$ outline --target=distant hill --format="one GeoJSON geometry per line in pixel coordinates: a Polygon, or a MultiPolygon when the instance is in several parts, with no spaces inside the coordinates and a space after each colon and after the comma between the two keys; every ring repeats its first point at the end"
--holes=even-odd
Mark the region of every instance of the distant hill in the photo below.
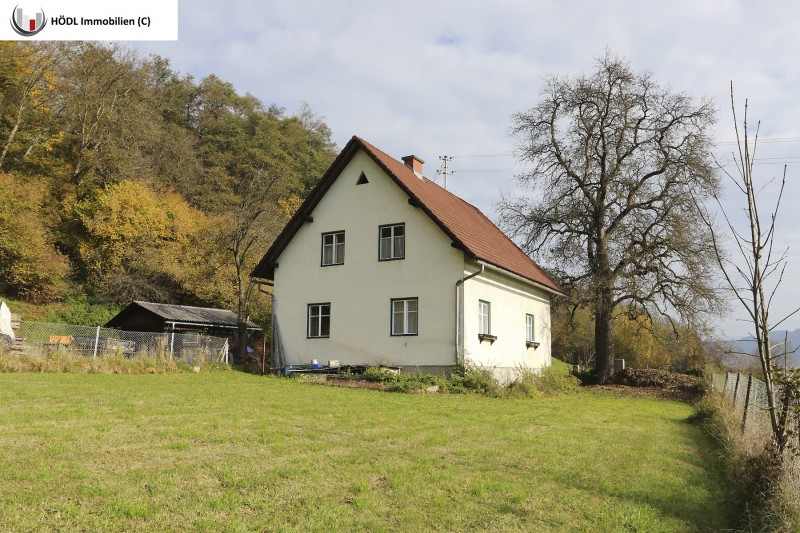
{"type": "MultiPolygon", "coordinates": [[[[755,340],[748,337],[727,341],[731,344],[733,351],[756,354],[755,340]]],[[[781,344],[776,348],[774,353],[782,353],[783,349],[782,344],[786,334],[786,330],[777,330],[772,333],[771,337],[772,345],[781,344]]],[[[788,332],[788,351],[790,352],[800,345],[800,329],[788,332]]],[[[788,366],[800,367],[800,349],[797,352],[788,354],[788,366]]],[[[752,360],[757,362],[757,357],[752,360]]],[[[735,359],[734,355],[731,359],[735,359]]]]}

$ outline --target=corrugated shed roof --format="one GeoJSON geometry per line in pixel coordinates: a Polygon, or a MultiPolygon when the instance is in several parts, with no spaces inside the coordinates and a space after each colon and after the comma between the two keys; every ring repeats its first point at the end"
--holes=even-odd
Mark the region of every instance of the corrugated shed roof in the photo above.
{"type": "Polygon", "coordinates": [[[524,252],[518,247],[478,209],[430,180],[417,176],[410,167],[388,155],[361,138],[354,136],[348,143],[289,223],[253,272],[253,276],[273,279],[275,265],[280,254],[323,196],[358,149],[363,149],[408,195],[414,205],[422,209],[453,241],[470,258],[487,263],[538,284],[557,293],[564,292],[559,284],[542,269],[524,252]]]}
{"type": "MultiPolygon", "coordinates": [[[[169,322],[181,322],[208,325],[215,325],[236,327],[238,323],[237,314],[229,310],[169,304],[147,302],[141,301],[134,301],[132,305],[136,305],[145,309],[155,314],[169,322]]],[[[254,328],[261,328],[257,324],[248,321],[246,326],[254,328]]]]}

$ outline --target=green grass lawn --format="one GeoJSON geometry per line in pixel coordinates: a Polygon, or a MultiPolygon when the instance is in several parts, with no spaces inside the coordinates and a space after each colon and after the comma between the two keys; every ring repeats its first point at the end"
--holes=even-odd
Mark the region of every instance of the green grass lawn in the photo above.
{"type": "Polygon", "coordinates": [[[736,502],[725,488],[713,443],[701,428],[686,421],[694,409],[682,403],[587,393],[551,398],[514,400],[465,395],[411,395],[326,387],[229,371],[198,374],[140,375],[0,374],[0,530],[291,531],[717,531],[731,526],[736,516],[736,502]]]}

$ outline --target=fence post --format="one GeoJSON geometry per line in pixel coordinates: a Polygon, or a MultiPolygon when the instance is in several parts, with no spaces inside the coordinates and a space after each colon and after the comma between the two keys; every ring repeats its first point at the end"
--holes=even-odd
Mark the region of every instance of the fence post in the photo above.
{"type": "Polygon", "coordinates": [[[101,326],[97,326],[96,333],[95,344],[94,342],[93,358],[96,358],[98,350],[99,338],[101,326]]]}
{"type": "Polygon", "coordinates": [[[229,344],[229,343],[228,339],[226,339],[224,347],[224,357],[225,363],[227,366],[228,362],[229,344]]]}
{"type": "Polygon", "coordinates": [[[740,380],[740,375],[742,375],[738,372],[737,372],[733,395],[733,402],[732,402],[734,407],[736,406],[736,402],[738,391],[739,384],[740,380]]]}
{"type": "Polygon", "coordinates": [[[171,334],[170,347],[170,360],[174,359],[173,358],[174,339],[175,333],[173,330],[171,334]]]}
{"type": "Polygon", "coordinates": [[[747,388],[743,415],[742,422],[742,432],[744,432],[746,428],[747,417],[748,413],[748,409],[750,400],[752,380],[752,374],[748,374],[747,388]]]}
{"type": "Polygon", "coordinates": [[[725,374],[725,381],[723,387],[723,397],[726,396],[728,388],[729,376],[729,374],[731,373],[727,372],[725,374]]]}

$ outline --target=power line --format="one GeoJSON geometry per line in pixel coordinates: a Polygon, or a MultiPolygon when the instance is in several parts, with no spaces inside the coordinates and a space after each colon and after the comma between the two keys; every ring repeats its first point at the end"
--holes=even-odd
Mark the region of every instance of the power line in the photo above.
{"type": "Polygon", "coordinates": [[[505,153],[489,154],[481,154],[461,155],[451,156],[454,158],[464,159],[465,158],[488,158],[497,157],[512,156],[515,154],[511,152],[503,152],[505,153]]]}
{"type": "MultiPolygon", "coordinates": [[[[768,144],[771,143],[800,142],[800,137],[785,137],[767,138],[763,138],[759,137],[757,140],[757,144],[766,143],[768,144]]],[[[723,141],[715,143],[718,145],[735,145],[739,143],[734,140],[732,141],[723,141]]]]}
{"type": "MultiPolygon", "coordinates": [[[[754,161],[773,160],[779,160],[781,161],[791,159],[800,159],[800,156],[780,156],[778,157],[756,157],[754,161]]],[[[737,161],[738,163],[738,158],[736,159],[731,158],[729,159],[720,159],[719,162],[730,162],[737,161]]]]}

